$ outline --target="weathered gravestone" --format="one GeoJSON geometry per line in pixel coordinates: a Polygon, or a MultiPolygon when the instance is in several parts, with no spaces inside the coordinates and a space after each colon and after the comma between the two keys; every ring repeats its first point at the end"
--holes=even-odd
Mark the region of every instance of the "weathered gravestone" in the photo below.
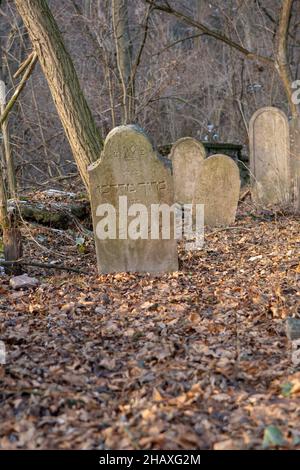
{"type": "Polygon", "coordinates": [[[219,154],[210,157],[205,160],[202,165],[200,176],[195,193],[194,204],[204,204],[204,224],[210,226],[227,226],[235,222],[236,214],[240,191],[240,175],[238,167],[234,161],[229,156],[219,154]]]}
{"type": "Polygon", "coordinates": [[[274,205],[287,206],[290,200],[290,154],[289,127],[286,115],[279,109],[272,107],[265,107],[257,111],[251,118],[249,128],[250,161],[252,188],[252,198],[255,203],[260,206],[270,206],[274,205]]]}
{"type": "Polygon", "coordinates": [[[117,127],[110,132],[105,141],[104,148],[99,160],[89,167],[89,176],[92,211],[95,235],[98,266],[100,273],[126,272],[168,272],[178,270],[177,244],[171,226],[169,239],[162,239],[161,224],[156,224],[157,230],[153,238],[152,227],[151,204],[166,204],[172,207],[174,198],[173,183],[170,166],[156,154],[150,141],[141,129],[136,126],[131,125],[117,127]]]}
{"type": "Polygon", "coordinates": [[[193,201],[195,189],[200,175],[201,167],[206,155],[205,149],[202,143],[193,138],[187,137],[178,140],[173,146],[171,150],[170,157],[172,161],[173,167],[175,202],[181,204],[191,204],[193,201]]]}
{"type": "Polygon", "coordinates": [[[295,211],[300,214],[300,118],[293,118],[290,123],[290,141],[291,149],[290,147],[291,165],[292,189],[293,199],[295,211]]]}

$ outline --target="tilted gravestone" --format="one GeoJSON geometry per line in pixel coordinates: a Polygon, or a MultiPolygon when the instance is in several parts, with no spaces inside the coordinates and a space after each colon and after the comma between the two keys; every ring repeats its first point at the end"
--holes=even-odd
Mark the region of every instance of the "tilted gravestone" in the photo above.
{"type": "Polygon", "coordinates": [[[238,167],[234,161],[229,156],[218,154],[210,157],[205,160],[202,165],[200,176],[195,193],[194,204],[204,204],[204,223],[210,227],[221,226],[227,226],[235,222],[236,214],[240,191],[240,175],[238,167]]]}
{"type": "Polygon", "coordinates": [[[250,161],[251,175],[251,191],[253,201],[259,206],[270,206],[274,205],[287,206],[290,200],[290,153],[289,130],[288,120],[285,114],[279,109],[272,107],[265,107],[257,111],[251,118],[249,128],[250,161]]]}
{"type": "MultiPolygon", "coordinates": [[[[152,234],[152,223],[151,204],[162,204],[173,205],[174,195],[172,173],[167,161],[160,158],[155,152],[150,141],[141,129],[136,126],[130,125],[117,127],[110,132],[105,141],[104,148],[99,160],[89,167],[90,194],[95,235],[98,267],[100,273],[126,272],[169,272],[178,270],[177,244],[173,233],[168,238],[163,239],[161,223],[152,234]]],[[[174,225],[171,223],[170,233],[174,225]]]]}
{"type": "Polygon", "coordinates": [[[290,143],[291,147],[290,149],[291,163],[292,191],[294,202],[294,207],[296,212],[300,214],[300,118],[293,118],[290,123],[290,143]]]}
{"type": "Polygon", "coordinates": [[[170,157],[172,161],[173,167],[175,202],[181,204],[191,204],[193,200],[196,185],[200,175],[201,167],[206,155],[205,149],[202,143],[193,138],[187,137],[178,140],[172,147],[170,157]]]}

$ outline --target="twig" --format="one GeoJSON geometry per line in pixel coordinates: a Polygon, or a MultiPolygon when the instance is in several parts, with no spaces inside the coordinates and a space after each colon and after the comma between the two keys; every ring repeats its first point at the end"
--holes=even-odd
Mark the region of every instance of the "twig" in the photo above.
{"type": "Polygon", "coordinates": [[[164,48],[158,52],[152,55],[154,56],[159,55],[178,44],[188,40],[197,38],[202,36],[206,34],[204,33],[198,33],[180,39],[168,45],[164,48]]]}
{"type": "Polygon", "coordinates": [[[31,52],[29,55],[23,62],[13,76],[14,79],[18,78],[22,73],[29,65],[33,58],[34,54],[34,52],[31,52]]]}
{"type": "Polygon", "coordinates": [[[31,262],[26,262],[21,260],[9,262],[9,261],[0,260],[0,265],[6,267],[24,266],[35,267],[46,269],[51,269],[67,271],[77,273],[77,274],[90,275],[90,273],[74,268],[68,267],[61,265],[56,265],[43,263],[31,262]]]}
{"type": "Polygon", "coordinates": [[[248,231],[252,231],[252,229],[247,227],[225,227],[218,229],[206,235],[206,239],[207,238],[216,234],[224,231],[237,230],[248,231]]]}
{"type": "Polygon", "coordinates": [[[241,196],[239,200],[241,202],[245,200],[246,198],[250,193],[250,189],[247,189],[241,196]]]}

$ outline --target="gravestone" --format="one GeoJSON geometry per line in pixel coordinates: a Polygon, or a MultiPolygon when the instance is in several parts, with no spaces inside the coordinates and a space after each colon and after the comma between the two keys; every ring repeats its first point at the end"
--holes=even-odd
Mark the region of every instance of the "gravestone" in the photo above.
{"type": "Polygon", "coordinates": [[[206,155],[205,149],[202,143],[193,138],[187,137],[178,140],[172,147],[170,157],[172,161],[173,167],[175,202],[181,204],[191,204],[193,200],[196,185],[200,175],[201,167],[206,155]]]}
{"type": "MultiPolygon", "coordinates": [[[[90,191],[93,221],[95,234],[98,268],[100,273],[127,272],[151,272],[155,273],[177,271],[178,265],[177,244],[174,235],[167,239],[162,239],[161,225],[158,227],[159,235],[154,240],[150,229],[151,211],[151,204],[167,204],[172,207],[174,197],[173,182],[170,165],[168,161],[161,158],[156,154],[150,141],[141,129],[136,126],[130,125],[115,128],[107,136],[100,159],[88,168],[89,173],[90,191]],[[107,232],[107,236],[103,235],[103,231],[107,232]]],[[[171,232],[174,227],[171,223],[171,232]]]]}
{"type": "Polygon", "coordinates": [[[300,118],[293,118],[290,123],[290,144],[291,146],[290,150],[291,162],[290,160],[291,166],[292,188],[293,199],[295,211],[300,214],[300,118]]]}
{"type": "Polygon", "coordinates": [[[227,226],[235,222],[236,214],[240,191],[240,175],[238,167],[234,161],[229,156],[218,154],[208,158],[203,162],[199,179],[195,193],[194,204],[204,204],[204,223],[210,227],[227,226]]]}
{"type": "Polygon", "coordinates": [[[271,107],[265,107],[257,111],[251,118],[249,128],[250,163],[251,173],[251,188],[252,198],[255,204],[266,207],[274,205],[287,206],[290,200],[290,153],[289,130],[288,120],[285,114],[281,110],[271,107]]]}

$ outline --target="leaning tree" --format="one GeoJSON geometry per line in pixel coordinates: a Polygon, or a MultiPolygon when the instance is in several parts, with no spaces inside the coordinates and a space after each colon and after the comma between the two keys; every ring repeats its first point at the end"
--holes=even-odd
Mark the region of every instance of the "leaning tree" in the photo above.
{"type": "Polygon", "coordinates": [[[88,181],[87,166],[99,158],[102,147],[102,139],[81,88],[71,57],[66,49],[59,29],[46,0],[14,0],[25,25],[47,81],[58,113],[62,123],[82,179],[88,190],[88,181]]]}

